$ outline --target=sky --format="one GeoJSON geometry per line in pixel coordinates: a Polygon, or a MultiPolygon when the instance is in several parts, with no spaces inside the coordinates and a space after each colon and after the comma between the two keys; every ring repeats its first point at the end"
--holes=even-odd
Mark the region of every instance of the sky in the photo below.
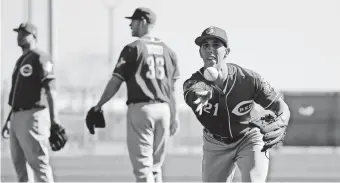
{"type": "MultiPolygon", "coordinates": [[[[198,54],[198,47],[194,44],[194,40],[206,28],[210,26],[217,26],[226,30],[229,38],[231,50],[229,61],[258,72],[276,88],[286,91],[340,91],[340,43],[340,1],[336,0],[236,0],[212,0],[208,1],[198,0],[125,0],[119,2],[112,0],[54,0],[54,57],[59,68],[72,68],[73,72],[68,75],[70,79],[77,78],[77,64],[87,64],[93,74],[102,74],[105,79],[110,75],[122,48],[133,40],[129,26],[130,21],[123,17],[132,15],[135,8],[143,6],[151,8],[157,15],[157,20],[154,33],[173,49],[177,54],[181,74],[180,85],[204,64],[198,54]],[[104,62],[108,52],[108,5],[118,3],[114,12],[114,29],[113,33],[114,53],[114,60],[111,67],[104,71],[97,70],[93,67],[100,61],[104,62]]],[[[27,7],[24,0],[2,0],[1,45],[1,60],[2,68],[1,73],[2,79],[9,79],[16,60],[22,52],[16,45],[16,34],[11,30],[27,19],[27,7]]],[[[32,0],[32,22],[38,26],[39,32],[39,44],[43,49],[48,50],[47,7],[46,0],[32,0]]]]}

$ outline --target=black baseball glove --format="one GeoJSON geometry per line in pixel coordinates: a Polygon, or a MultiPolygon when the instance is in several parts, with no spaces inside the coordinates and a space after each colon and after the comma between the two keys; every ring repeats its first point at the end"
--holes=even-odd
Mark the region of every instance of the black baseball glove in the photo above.
{"type": "Polygon", "coordinates": [[[104,116],[103,111],[104,110],[95,111],[93,106],[88,112],[86,116],[86,125],[90,133],[91,134],[95,134],[95,128],[105,128],[106,125],[104,116]]]}
{"type": "Polygon", "coordinates": [[[263,140],[265,144],[262,150],[261,151],[263,152],[272,147],[283,141],[286,134],[286,132],[287,126],[283,124],[280,118],[279,117],[275,117],[269,114],[264,117],[263,117],[256,119],[250,121],[249,124],[251,127],[256,127],[260,129],[260,131],[263,135],[263,140]]]}
{"type": "Polygon", "coordinates": [[[50,135],[49,139],[50,145],[53,151],[58,151],[62,149],[65,145],[68,140],[68,136],[67,135],[64,127],[63,127],[59,124],[52,124],[50,130],[50,135]]]}

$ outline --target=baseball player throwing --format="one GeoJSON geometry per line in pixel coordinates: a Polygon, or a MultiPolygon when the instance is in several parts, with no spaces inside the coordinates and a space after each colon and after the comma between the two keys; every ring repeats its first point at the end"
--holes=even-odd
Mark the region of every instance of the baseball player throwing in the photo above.
{"type": "Polygon", "coordinates": [[[235,64],[227,63],[226,59],[230,51],[228,40],[226,33],[223,29],[216,27],[209,27],[203,31],[202,35],[195,39],[195,43],[200,47],[199,52],[204,64],[202,68],[185,81],[183,85],[185,102],[191,107],[199,121],[204,126],[203,149],[202,176],[204,182],[231,182],[235,171],[235,164],[237,164],[241,173],[243,182],[265,182],[268,173],[269,159],[267,149],[283,140],[290,116],[290,112],[288,107],[281,97],[281,94],[274,89],[270,84],[257,73],[251,70],[243,68],[235,64]],[[268,116],[258,119],[252,119],[250,113],[254,105],[254,101],[265,109],[272,111],[275,115],[268,116]]]}
{"type": "MultiPolygon", "coordinates": [[[[138,182],[162,182],[161,167],[164,161],[167,143],[170,136],[176,133],[179,124],[174,95],[174,81],[179,78],[179,73],[176,56],[165,43],[151,35],[151,30],[156,20],[156,15],[149,8],[137,8],[131,17],[125,17],[132,20],[130,25],[132,32],[132,36],[139,38],[137,40],[125,46],[121,53],[113,73],[112,77],[108,83],[104,92],[98,104],[90,110],[89,114],[94,111],[100,111],[102,106],[113,97],[120,87],[124,80],[127,85],[127,103],[128,107],[127,118],[127,146],[135,177],[138,182]]],[[[90,133],[95,132],[89,127],[90,133]]]]}
{"type": "Polygon", "coordinates": [[[67,140],[64,128],[58,123],[57,113],[55,106],[55,86],[54,65],[51,59],[50,55],[41,51],[36,47],[37,29],[32,23],[23,23],[17,28],[13,30],[18,33],[17,40],[18,46],[22,48],[23,53],[16,63],[12,77],[12,85],[9,97],[9,104],[11,107],[11,111],[5,125],[2,130],[2,136],[6,138],[6,133],[9,132],[11,154],[14,166],[17,176],[19,182],[27,182],[30,177],[34,177],[37,182],[54,182],[51,165],[49,161],[48,144],[50,143],[52,150],[57,151],[64,147],[67,140]],[[26,166],[27,162],[33,170],[34,176],[28,176],[28,172],[26,166]]]}

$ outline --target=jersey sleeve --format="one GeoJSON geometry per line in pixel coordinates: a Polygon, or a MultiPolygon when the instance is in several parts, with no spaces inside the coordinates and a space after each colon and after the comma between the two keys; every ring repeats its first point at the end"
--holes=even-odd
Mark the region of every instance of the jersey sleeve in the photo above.
{"type": "Polygon", "coordinates": [[[129,45],[128,45],[124,47],[120,55],[117,63],[112,74],[120,78],[125,81],[127,81],[132,74],[133,70],[133,63],[136,61],[137,57],[137,53],[136,48],[129,45]]]}
{"type": "Polygon", "coordinates": [[[47,54],[42,54],[44,55],[40,55],[39,59],[42,73],[41,76],[41,82],[44,82],[46,80],[51,80],[55,79],[54,68],[54,62],[52,60],[51,56],[47,54]]]}
{"type": "Polygon", "coordinates": [[[197,98],[196,94],[194,93],[197,91],[214,91],[212,87],[207,84],[203,81],[197,80],[192,77],[190,79],[186,80],[183,84],[183,91],[184,99],[188,106],[189,106],[192,108],[196,105],[193,103],[197,98]]]}
{"type": "Polygon", "coordinates": [[[255,89],[254,101],[260,105],[265,109],[267,109],[270,105],[281,97],[281,93],[279,92],[273,87],[269,84],[269,82],[262,77],[257,73],[254,73],[254,77],[255,89]]]}

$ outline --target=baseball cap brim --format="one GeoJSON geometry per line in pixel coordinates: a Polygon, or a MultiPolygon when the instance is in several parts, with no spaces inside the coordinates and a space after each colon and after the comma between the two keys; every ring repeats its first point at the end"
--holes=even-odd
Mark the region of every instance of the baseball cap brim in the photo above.
{"type": "Polygon", "coordinates": [[[206,40],[207,39],[217,39],[221,41],[222,41],[222,42],[226,47],[227,43],[226,40],[225,40],[221,37],[214,35],[203,35],[205,36],[200,36],[195,39],[195,41],[196,45],[201,46],[202,42],[206,40]]]}
{"type": "Polygon", "coordinates": [[[25,28],[16,28],[14,29],[13,30],[13,31],[18,32],[21,30],[23,30],[29,33],[32,33],[25,28]]]}
{"type": "Polygon", "coordinates": [[[140,20],[142,18],[138,17],[124,17],[127,19],[136,20],[140,20]]]}

